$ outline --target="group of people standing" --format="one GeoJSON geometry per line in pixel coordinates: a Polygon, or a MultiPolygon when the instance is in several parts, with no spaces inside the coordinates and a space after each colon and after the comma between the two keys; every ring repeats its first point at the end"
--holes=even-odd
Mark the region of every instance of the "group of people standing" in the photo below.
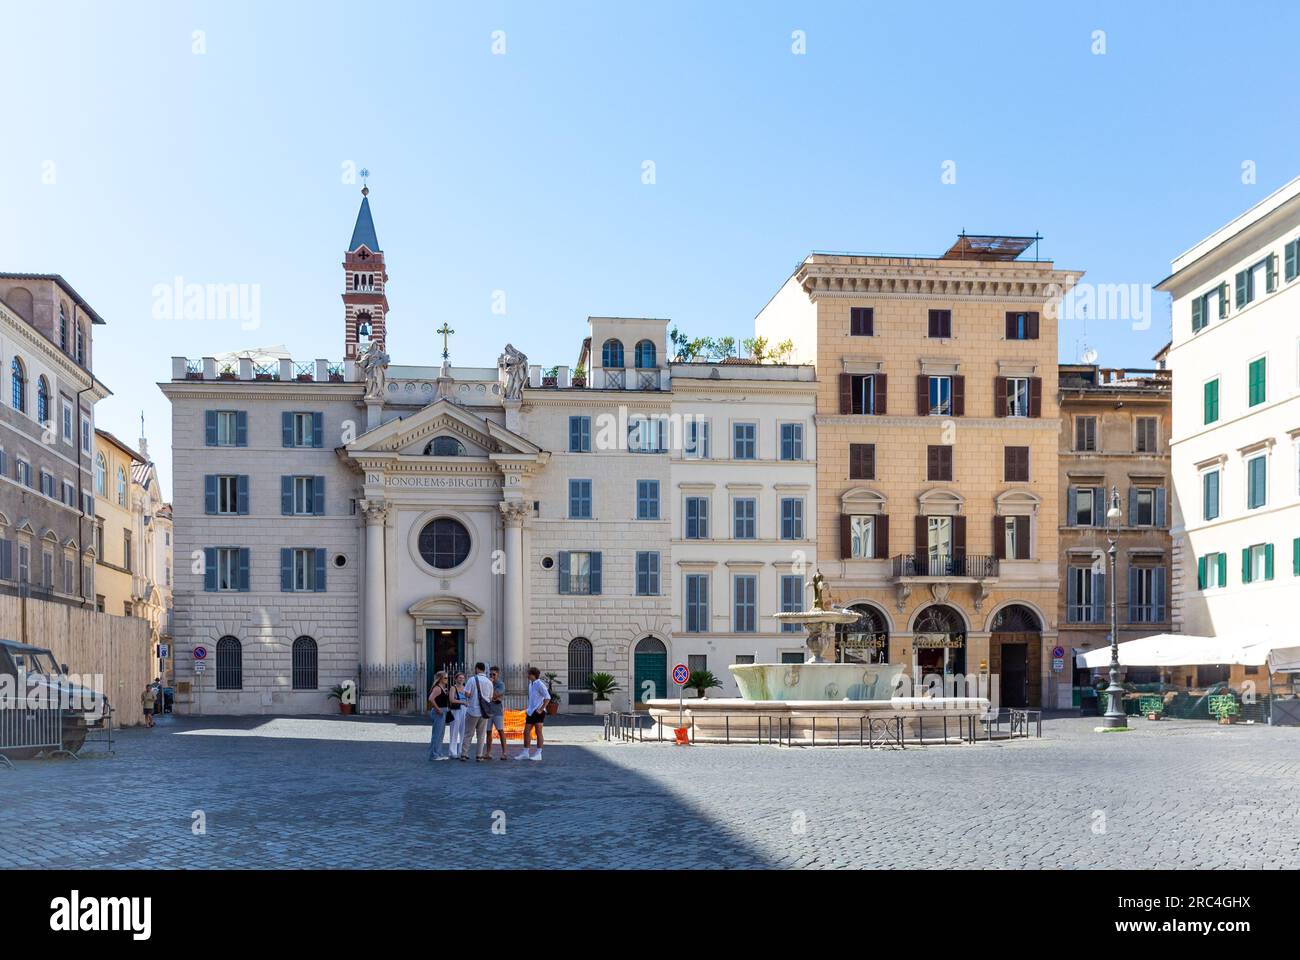
{"type": "MultiPolygon", "coordinates": [[[[506,686],[496,665],[487,671],[483,662],[477,662],[472,678],[458,672],[453,680],[447,671],[439,671],[435,676],[428,697],[432,730],[429,757],[430,761],[444,761],[456,757],[461,761],[469,761],[472,740],[476,762],[490,760],[493,730],[497,733],[500,745],[500,760],[510,759],[507,752],[504,716],[504,698],[506,686]],[[444,742],[444,730],[450,733],[444,742]]],[[[524,731],[524,749],[512,759],[538,761],[542,760],[543,726],[550,697],[549,687],[541,680],[539,668],[529,669],[528,705],[524,731]],[[530,742],[535,732],[537,742],[535,751],[530,751],[530,742]]]]}

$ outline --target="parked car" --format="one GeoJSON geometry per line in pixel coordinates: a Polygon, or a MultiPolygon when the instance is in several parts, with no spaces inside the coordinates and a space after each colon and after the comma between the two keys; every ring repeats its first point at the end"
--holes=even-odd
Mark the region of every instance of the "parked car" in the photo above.
{"type": "MultiPolygon", "coordinates": [[[[58,664],[51,650],[0,638],[0,674],[14,677],[16,695],[24,695],[33,691],[47,691],[51,702],[72,704],[73,709],[65,710],[62,723],[63,748],[74,753],[82,747],[89,731],[102,725],[109,710],[109,703],[105,696],[72,683],[68,676],[67,664],[58,664]],[[27,689],[19,690],[16,684],[20,671],[26,675],[27,689]]],[[[34,755],[38,750],[8,752],[12,756],[34,755]]]]}

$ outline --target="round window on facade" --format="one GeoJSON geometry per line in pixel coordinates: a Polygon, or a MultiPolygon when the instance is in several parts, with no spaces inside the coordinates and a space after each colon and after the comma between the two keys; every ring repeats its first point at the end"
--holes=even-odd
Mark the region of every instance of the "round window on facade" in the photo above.
{"type": "Polygon", "coordinates": [[[550,556],[546,556],[541,559],[541,565],[543,569],[549,570],[554,567],[554,558],[550,556]]]}
{"type": "Polygon", "coordinates": [[[440,570],[448,570],[460,566],[468,556],[471,544],[469,532],[462,523],[452,518],[442,517],[431,521],[421,530],[418,540],[418,548],[421,558],[431,566],[440,570]]]}
{"type": "Polygon", "coordinates": [[[336,554],[333,560],[334,565],[339,568],[344,568],[347,564],[347,557],[343,554],[336,554]]]}

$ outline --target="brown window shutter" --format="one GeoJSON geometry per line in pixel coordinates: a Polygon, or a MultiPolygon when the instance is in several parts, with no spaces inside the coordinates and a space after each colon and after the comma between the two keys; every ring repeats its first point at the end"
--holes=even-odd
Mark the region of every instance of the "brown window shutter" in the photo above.
{"type": "Polygon", "coordinates": [[[1040,321],[1038,312],[1031,312],[1027,314],[1026,329],[1026,335],[1028,339],[1039,340],[1039,329],[1040,321]]]}
{"type": "Polygon", "coordinates": [[[994,389],[994,416],[1000,418],[1005,418],[1007,415],[1007,378],[1003,377],[996,377],[994,389]]]}
{"type": "Polygon", "coordinates": [[[959,561],[965,557],[966,551],[966,517],[962,515],[957,515],[952,518],[953,530],[953,549],[954,559],[959,561]]]}
{"type": "Polygon", "coordinates": [[[953,463],[954,453],[954,448],[950,445],[944,445],[939,447],[939,480],[952,481],[954,474],[954,467],[953,463]]]}
{"type": "Polygon", "coordinates": [[[886,415],[886,405],[887,396],[886,377],[884,373],[877,373],[874,377],[874,396],[875,414],[880,415],[886,415]]]}
{"type": "Polygon", "coordinates": [[[916,515],[914,529],[915,539],[915,552],[918,562],[928,555],[928,525],[927,518],[923,515],[916,515]]]}
{"type": "Polygon", "coordinates": [[[889,523],[888,515],[881,514],[876,516],[874,521],[875,527],[874,535],[875,549],[875,555],[877,559],[884,559],[889,557],[889,545],[888,541],[889,523]]]}
{"type": "Polygon", "coordinates": [[[851,517],[847,515],[841,514],[840,519],[840,528],[839,532],[840,540],[840,559],[851,559],[851,517]]]}
{"type": "Polygon", "coordinates": [[[874,444],[850,444],[850,479],[874,479],[874,444]]]}
{"type": "Polygon", "coordinates": [[[1004,330],[1005,339],[1010,340],[1016,339],[1017,328],[1016,317],[1016,312],[1008,311],[1005,315],[1005,332],[1004,330]]]}
{"type": "Polygon", "coordinates": [[[875,449],[874,444],[867,444],[865,452],[865,465],[864,478],[875,479],[874,455],[875,449]]]}
{"type": "Polygon", "coordinates": [[[839,405],[841,414],[848,414],[852,412],[852,382],[851,375],[846,373],[839,374],[839,405]]]}
{"type": "Polygon", "coordinates": [[[952,378],[952,411],[954,416],[964,416],[964,376],[955,374],[952,378]]]}
{"type": "Polygon", "coordinates": [[[928,375],[918,375],[916,388],[917,412],[918,416],[925,416],[929,414],[929,379],[928,375]]]}
{"type": "Polygon", "coordinates": [[[1029,386],[1030,394],[1030,405],[1029,416],[1036,418],[1041,417],[1042,403],[1042,379],[1037,377],[1030,378],[1029,386]]]}
{"type": "Polygon", "coordinates": [[[1005,554],[1005,536],[1004,531],[1006,518],[995,515],[993,518],[993,537],[994,557],[999,560],[1006,559],[1005,554]]]}
{"type": "Polygon", "coordinates": [[[1016,516],[1015,521],[1016,527],[1017,559],[1030,559],[1030,516],[1016,516]]]}
{"type": "Polygon", "coordinates": [[[930,481],[941,479],[939,475],[940,469],[940,465],[939,456],[941,448],[935,445],[929,445],[927,448],[927,458],[926,479],[930,481]]]}
{"type": "Polygon", "coordinates": [[[1015,452],[1016,448],[1008,446],[1004,448],[1004,481],[1011,481],[1016,477],[1015,466],[1016,457],[1015,452]]]}

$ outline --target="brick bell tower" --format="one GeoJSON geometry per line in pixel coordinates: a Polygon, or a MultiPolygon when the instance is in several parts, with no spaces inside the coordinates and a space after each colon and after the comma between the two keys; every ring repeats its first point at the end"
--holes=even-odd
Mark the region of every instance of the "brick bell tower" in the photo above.
{"type": "MultiPolygon", "coordinates": [[[[386,318],[388,303],[385,292],[387,279],[383,253],[378,244],[368,197],[368,186],[363,185],[362,200],[349,246],[343,264],[345,275],[345,289],[342,295],[345,311],[345,359],[356,359],[367,349],[371,342],[386,343],[386,318]]],[[[367,171],[362,170],[363,179],[367,176],[367,171]]]]}

